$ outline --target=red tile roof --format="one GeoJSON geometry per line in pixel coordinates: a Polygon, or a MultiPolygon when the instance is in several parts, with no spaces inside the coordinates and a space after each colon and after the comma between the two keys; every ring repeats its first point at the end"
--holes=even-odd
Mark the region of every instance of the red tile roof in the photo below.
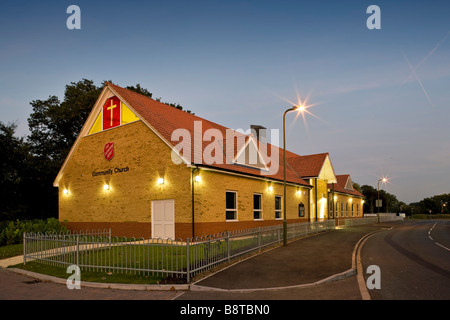
{"type": "MultiPolygon", "coordinates": [[[[270,160],[272,153],[278,153],[278,170],[271,175],[263,174],[261,170],[238,164],[232,163],[233,158],[227,161],[225,152],[221,155],[222,163],[206,163],[204,157],[198,157],[202,162],[196,162],[196,156],[199,156],[199,152],[203,153],[206,147],[211,144],[211,141],[202,141],[202,148],[195,148],[194,137],[197,134],[203,136],[207,130],[212,129],[218,130],[224,138],[231,132],[238,137],[241,137],[245,142],[249,139],[249,135],[244,135],[235,131],[225,127],[197,116],[159,102],[150,98],[110,83],[104,83],[109,87],[117,94],[137,113],[140,118],[155,130],[174,148],[180,141],[172,141],[172,133],[177,129],[185,129],[191,134],[191,164],[206,166],[218,169],[278,180],[283,180],[283,150],[271,144],[267,144],[267,155],[270,160]],[[198,124],[201,124],[201,132],[195,132],[196,129],[200,129],[198,124]]],[[[300,185],[311,186],[301,178],[302,175],[297,171],[298,165],[295,165],[295,170],[290,166],[286,166],[286,181],[300,185]]],[[[233,146],[233,151],[229,154],[235,156],[242,146],[233,140],[230,145],[233,146]]],[[[287,151],[286,159],[289,163],[296,161],[298,155],[287,151]]],[[[223,147],[227,146],[227,140],[216,141],[223,147]]],[[[316,170],[316,163],[314,162],[313,169],[316,170]]]]}
{"type": "MultiPolygon", "coordinates": [[[[337,192],[343,193],[360,197],[364,197],[364,195],[355,189],[350,190],[345,188],[348,180],[350,177],[349,173],[344,175],[336,175],[337,183],[334,184],[334,191],[337,192]]],[[[332,184],[328,184],[328,188],[332,191],[333,185],[332,184]]]]}
{"type": "Polygon", "coordinates": [[[299,173],[301,177],[306,178],[311,178],[318,177],[320,173],[327,156],[330,154],[324,153],[311,155],[303,156],[296,155],[291,153],[291,155],[286,157],[288,162],[293,168],[295,170],[299,173]]]}

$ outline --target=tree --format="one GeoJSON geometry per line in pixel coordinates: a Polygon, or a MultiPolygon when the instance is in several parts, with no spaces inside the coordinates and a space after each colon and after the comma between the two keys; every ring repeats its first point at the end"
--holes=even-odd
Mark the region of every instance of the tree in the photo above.
{"type": "Polygon", "coordinates": [[[450,194],[444,194],[440,195],[437,195],[430,197],[425,198],[418,202],[410,204],[410,208],[411,214],[431,214],[438,214],[440,213],[449,214],[450,212],[449,208],[450,204],[450,194]]]}
{"type": "Polygon", "coordinates": [[[398,213],[402,210],[399,208],[406,204],[398,200],[395,195],[390,194],[384,190],[379,191],[373,187],[368,185],[362,185],[361,188],[361,192],[365,198],[364,208],[364,212],[369,213],[377,213],[379,209],[375,206],[377,198],[379,193],[379,199],[383,200],[382,201],[382,206],[379,211],[383,213],[390,212],[398,213]]]}
{"type": "Polygon", "coordinates": [[[31,135],[27,138],[31,145],[32,153],[40,159],[48,168],[54,175],[62,164],[87,118],[103,87],[96,87],[91,80],[82,79],[84,80],[66,86],[63,103],[55,96],[51,96],[46,100],[33,100],[31,103],[33,110],[28,120],[29,128],[31,135]]]}
{"type": "Polygon", "coordinates": [[[2,150],[0,160],[0,195],[0,221],[5,220],[19,218],[24,218],[28,216],[31,208],[30,199],[29,195],[32,190],[34,183],[32,165],[32,157],[29,152],[29,146],[24,139],[15,137],[15,133],[17,126],[16,122],[6,125],[0,122],[0,150],[2,150]]]}

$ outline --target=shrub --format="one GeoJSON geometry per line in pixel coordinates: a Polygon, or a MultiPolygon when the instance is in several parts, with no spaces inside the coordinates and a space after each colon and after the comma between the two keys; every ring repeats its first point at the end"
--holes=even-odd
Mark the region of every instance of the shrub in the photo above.
{"type": "Polygon", "coordinates": [[[24,232],[32,232],[36,233],[39,232],[43,233],[57,231],[55,232],[66,231],[67,229],[57,219],[53,218],[49,218],[45,220],[19,220],[3,222],[0,226],[0,245],[7,245],[16,244],[22,242],[24,232]]]}

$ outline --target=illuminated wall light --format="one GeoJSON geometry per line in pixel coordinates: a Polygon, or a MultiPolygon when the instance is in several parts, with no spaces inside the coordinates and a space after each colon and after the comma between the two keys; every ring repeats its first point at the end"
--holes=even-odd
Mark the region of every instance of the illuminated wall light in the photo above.
{"type": "Polygon", "coordinates": [[[157,183],[160,185],[164,184],[164,179],[162,178],[158,178],[157,183]]]}
{"type": "Polygon", "coordinates": [[[334,196],[334,201],[338,200],[337,199],[337,196],[334,196]]]}
{"type": "Polygon", "coordinates": [[[352,203],[353,199],[351,198],[350,197],[349,202],[352,203]]]}
{"type": "Polygon", "coordinates": [[[64,189],[63,192],[65,195],[69,194],[69,190],[68,189],[64,189]]]}
{"type": "Polygon", "coordinates": [[[326,198],[323,198],[319,200],[320,209],[319,213],[319,217],[320,219],[324,219],[325,215],[325,208],[326,202],[326,198]]]}
{"type": "Polygon", "coordinates": [[[297,194],[299,197],[302,193],[301,192],[301,190],[297,190],[297,194]]]}
{"type": "Polygon", "coordinates": [[[273,191],[273,187],[271,186],[269,186],[268,189],[269,192],[272,192],[273,191]]]}
{"type": "Polygon", "coordinates": [[[107,184],[106,184],[103,186],[104,190],[110,190],[110,186],[107,184]]]}
{"type": "Polygon", "coordinates": [[[201,182],[201,178],[198,174],[195,178],[196,183],[197,182],[201,182]]]}

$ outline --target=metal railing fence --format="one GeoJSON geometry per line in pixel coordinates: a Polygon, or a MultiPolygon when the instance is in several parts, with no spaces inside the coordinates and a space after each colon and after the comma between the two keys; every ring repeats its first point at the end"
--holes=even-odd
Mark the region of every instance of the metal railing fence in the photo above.
{"type": "MultiPolygon", "coordinates": [[[[193,276],[210,269],[222,263],[230,262],[237,257],[260,250],[268,246],[283,243],[283,232],[282,225],[227,232],[201,237],[186,239],[186,241],[166,239],[140,239],[120,237],[111,237],[111,230],[102,230],[90,232],[58,233],[23,233],[23,263],[34,261],[52,266],[66,267],[70,265],[77,265],[82,270],[106,272],[182,278],[189,283],[193,276]]],[[[335,229],[334,219],[315,222],[292,224],[287,225],[287,238],[291,240],[314,233],[335,229]]]]}
{"type": "Polygon", "coordinates": [[[367,224],[371,224],[379,222],[378,221],[378,217],[374,216],[376,217],[368,217],[353,219],[346,219],[345,222],[345,226],[346,228],[356,226],[367,224]]]}

